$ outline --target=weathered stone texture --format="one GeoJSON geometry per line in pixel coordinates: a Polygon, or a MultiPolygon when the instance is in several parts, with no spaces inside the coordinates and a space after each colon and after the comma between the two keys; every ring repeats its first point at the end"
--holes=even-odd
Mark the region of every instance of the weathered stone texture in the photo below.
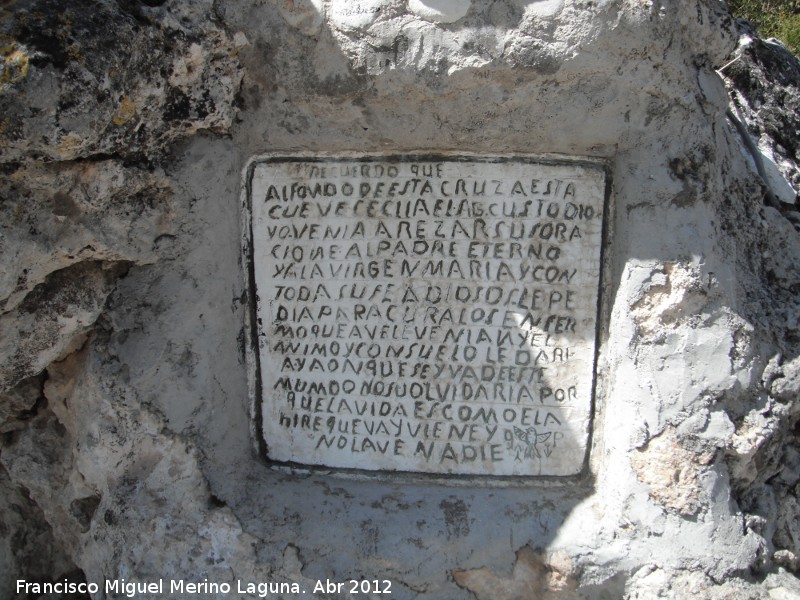
{"type": "MultiPolygon", "coordinates": [[[[745,29],[742,34],[735,58],[724,67],[723,72],[731,88],[731,111],[745,123],[760,154],[753,160],[760,160],[766,175],[766,180],[780,204],[779,208],[788,208],[795,204],[800,183],[800,173],[797,166],[800,159],[797,136],[800,126],[800,67],[795,56],[777,40],[760,40],[751,29],[745,29]]],[[[794,223],[799,226],[797,216],[790,216],[794,223]]]]}
{"type": "Polygon", "coordinates": [[[210,19],[211,3],[194,3],[188,15],[181,10],[167,11],[138,2],[107,2],[90,0],[66,3],[42,0],[17,6],[1,24],[6,48],[27,58],[27,70],[8,83],[0,105],[3,114],[1,138],[4,162],[35,156],[59,161],[110,155],[147,162],[166,150],[166,144],[201,130],[225,131],[232,121],[231,105],[240,79],[233,42],[210,19]]]}
{"type": "Polygon", "coordinates": [[[0,597],[10,597],[14,578],[159,579],[297,582],[310,593],[317,579],[391,579],[394,598],[788,598],[800,595],[796,576],[800,554],[799,496],[800,248],[797,224],[798,62],[779,45],[739,34],[723,3],[711,0],[664,5],[650,2],[319,0],[240,2],[36,1],[8,3],[0,23],[0,502],[0,597]],[[263,153],[411,152],[559,153],[603,160],[611,180],[599,319],[597,386],[589,471],[583,479],[511,486],[347,477],[269,469],[254,449],[245,353],[247,297],[240,259],[240,174],[250,157],[263,153]]]}

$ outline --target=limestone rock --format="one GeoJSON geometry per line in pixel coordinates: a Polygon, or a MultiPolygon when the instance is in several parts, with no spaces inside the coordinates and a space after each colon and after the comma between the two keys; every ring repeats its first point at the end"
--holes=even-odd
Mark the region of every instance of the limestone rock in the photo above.
{"type": "Polygon", "coordinates": [[[699,480],[701,468],[713,459],[713,455],[709,456],[698,455],[680,447],[674,431],[668,429],[652,440],[633,457],[633,465],[638,478],[649,486],[651,496],[662,505],[685,516],[695,515],[700,510],[702,501],[700,497],[702,487],[699,480]]]}
{"type": "Polygon", "coordinates": [[[800,415],[800,238],[797,232],[799,63],[778,44],[739,30],[720,0],[652,2],[360,0],[225,2],[36,0],[8,5],[0,29],[0,581],[0,598],[12,598],[14,579],[137,580],[280,582],[298,585],[311,598],[319,581],[389,580],[393,598],[782,598],[798,596],[800,448],[795,437],[800,415]],[[349,152],[387,154],[567,157],[600,161],[609,181],[599,307],[591,448],[582,477],[503,481],[337,473],[265,464],[254,423],[254,382],[248,381],[250,297],[241,249],[248,160],[260,155],[340,156],[349,152]]]}
{"type": "Polygon", "coordinates": [[[0,207],[3,225],[0,247],[7,258],[0,271],[0,305],[4,311],[14,309],[35,286],[43,282],[49,274],[85,261],[126,261],[140,263],[155,262],[158,247],[172,236],[176,226],[172,221],[171,193],[168,182],[164,177],[134,168],[127,168],[117,161],[98,161],[85,163],[13,165],[0,185],[3,201],[0,207]]]}
{"type": "Polygon", "coordinates": [[[800,155],[797,145],[797,133],[800,129],[800,88],[798,84],[800,73],[796,57],[777,40],[760,40],[753,31],[744,29],[735,57],[722,69],[732,89],[732,112],[745,124],[758,152],[753,160],[760,160],[765,176],[765,184],[775,195],[784,208],[798,209],[798,191],[800,187],[800,173],[797,166],[800,155]]]}
{"type": "Polygon", "coordinates": [[[79,1],[67,3],[39,0],[13,10],[0,27],[0,32],[15,56],[23,57],[28,66],[10,77],[0,101],[0,111],[3,115],[0,145],[4,163],[33,155],[54,160],[67,160],[110,155],[148,161],[168,144],[200,130],[224,131],[233,122],[231,106],[241,78],[236,59],[236,51],[228,35],[209,20],[210,3],[198,3],[188,16],[157,3],[79,1]]]}

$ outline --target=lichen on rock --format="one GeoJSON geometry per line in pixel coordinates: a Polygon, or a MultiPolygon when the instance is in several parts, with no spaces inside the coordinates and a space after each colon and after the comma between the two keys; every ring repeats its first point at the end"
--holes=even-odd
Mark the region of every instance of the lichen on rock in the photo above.
{"type": "Polygon", "coordinates": [[[193,19],[179,20],[162,6],[150,7],[137,2],[112,3],[87,0],[65,3],[40,0],[16,8],[0,25],[5,40],[24,48],[28,66],[26,75],[13,77],[0,97],[3,127],[0,133],[0,152],[5,163],[35,155],[58,161],[112,155],[146,161],[163,152],[170,143],[201,130],[222,132],[232,124],[232,106],[241,76],[234,46],[228,35],[209,20],[199,5],[193,19]]]}

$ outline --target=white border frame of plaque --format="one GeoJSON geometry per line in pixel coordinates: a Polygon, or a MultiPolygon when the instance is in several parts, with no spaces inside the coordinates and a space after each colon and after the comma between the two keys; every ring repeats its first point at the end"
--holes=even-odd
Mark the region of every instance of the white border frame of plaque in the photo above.
{"type": "MultiPolygon", "coordinates": [[[[241,255],[247,301],[244,312],[245,355],[250,405],[250,432],[259,455],[273,469],[295,473],[321,473],[357,478],[439,482],[459,485],[480,479],[498,485],[553,483],[558,484],[585,480],[590,472],[589,464],[597,421],[597,401],[601,332],[607,329],[608,309],[604,300],[607,283],[604,273],[609,270],[607,246],[610,234],[612,206],[611,197],[611,174],[607,161],[589,157],[531,154],[487,154],[460,152],[405,151],[393,153],[367,152],[304,152],[268,153],[257,155],[248,160],[242,172],[241,203],[241,255]],[[367,468],[307,463],[295,460],[277,460],[270,457],[263,421],[263,410],[261,350],[259,344],[260,328],[254,252],[252,196],[253,179],[257,165],[273,163],[373,163],[378,161],[389,163],[416,163],[455,162],[495,164],[504,163],[532,164],[547,167],[581,167],[595,171],[601,176],[602,190],[599,245],[595,262],[598,271],[594,308],[594,329],[592,337],[591,378],[580,468],[564,473],[496,473],[428,471],[408,469],[393,470],[385,467],[367,468]]],[[[509,448],[523,440],[532,448],[527,440],[533,428],[516,428],[519,439],[505,441],[509,448]]]]}

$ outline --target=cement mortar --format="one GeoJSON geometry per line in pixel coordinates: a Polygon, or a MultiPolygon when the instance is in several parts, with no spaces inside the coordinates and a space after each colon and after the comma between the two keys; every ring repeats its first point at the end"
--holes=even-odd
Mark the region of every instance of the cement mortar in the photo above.
{"type": "MultiPolygon", "coordinates": [[[[335,1],[91,2],[16,4],[3,22],[0,152],[3,174],[0,287],[1,483],[15,512],[3,520],[1,597],[12,598],[15,578],[82,574],[85,580],[295,582],[310,595],[318,580],[391,579],[393,598],[786,598],[799,594],[796,576],[800,543],[797,521],[799,340],[800,238],[795,228],[797,202],[780,182],[796,190],[797,147],[777,139],[776,113],[763,114],[738,80],[757,73],[723,4],[710,0],[663,5],[646,2],[357,2],[350,13],[335,1]],[[600,304],[595,412],[589,470],[582,478],[507,485],[271,469],[258,453],[248,386],[245,331],[248,299],[240,251],[242,172],[249,158],[264,153],[464,152],[494,155],[519,153],[589,157],[605,163],[611,180],[600,304]],[[765,120],[744,119],[775,167],[763,182],[753,153],[729,115],[728,84],[735,102],[765,120]],[[41,545],[53,552],[24,567],[41,545]],[[715,72],[737,55],[737,71],[715,72]]],[[[787,95],[798,85],[782,79],[787,95]]]]}

